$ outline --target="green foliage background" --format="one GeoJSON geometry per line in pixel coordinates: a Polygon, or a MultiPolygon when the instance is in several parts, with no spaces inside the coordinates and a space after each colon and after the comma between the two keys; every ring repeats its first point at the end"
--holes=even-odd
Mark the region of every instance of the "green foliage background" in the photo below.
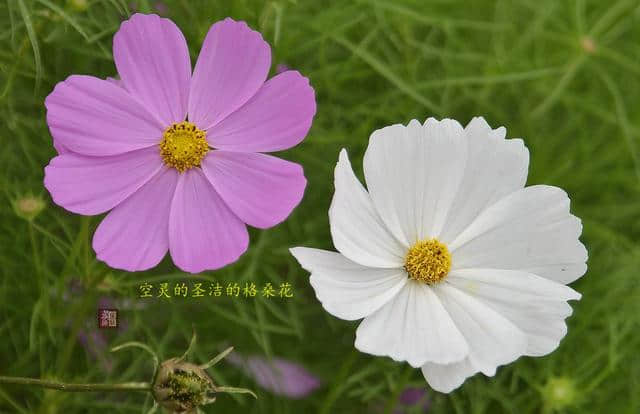
{"type": "MultiPolygon", "coordinates": [[[[590,253],[588,274],[573,285],[583,296],[569,322],[569,333],[556,352],[544,358],[522,358],[490,379],[478,374],[450,396],[431,392],[432,413],[533,413],[558,411],[573,413],[640,413],[640,245],[640,1],[542,0],[457,1],[453,0],[273,1],[165,1],[169,16],[185,32],[194,63],[204,35],[213,22],[230,15],[261,31],[272,46],[274,64],[284,63],[308,76],[317,93],[318,113],[306,141],[281,156],[303,164],[309,183],[303,202],[286,222],[268,231],[252,231],[250,248],[240,261],[220,271],[204,273],[196,278],[223,282],[292,283],[296,297],[289,301],[235,299],[151,301],[136,300],[138,285],[144,281],[189,282],[196,277],[178,272],[168,259],[151,271],[133,274],[110,269],[96,260],[89,241],[101,217],[78,217],[54,205],[42,184],[43,168],[55,154],[46,124],[43,100],[56,83],[75,73],[107,77],[116,74],[111,54],[111,37],[132,9],[130,0],[0,0],[0,365],[0,375],[32,376],[78,382],[147,381],[152,373],[148,355],[131,350],[99,357],[111,359],[115,367],[110,373],[77,340],[77,333],[94,321],[99,298],[106,296],[123,303],[120,316],[128,329],[108,334],[109,347],[131,340],[144,341],[166,358],[183,353],[194,325],[201,336],[193,358],[202,363],[229,343],[241,352],[285,357],[303,364],[324,381],[324,386],[307,399],[295,401],[270,395],[227,363],[211,370],[216,382],[257,389],[261,399],[223,396],[206,413],[391,413],[404,386],[427,386],[419,371],[386,359],[358,353],[353,347],[356,324],[338,320],[322,310],[307,281],[307,274],[293,261],[286,248],[301,245],[331,249],[327,211],[333,191],[332,172],[340,148],[347,147],[358,174],[369,133],[382,126],[431,116],[455,118],[466,124],[474,115],[484,115],[492,126],[506,125],[509,137],[523,137],[532,154],[528,184],[546,183],[566,188],[572,199],[572,211],[584,220],[583,240],[590,253]],[[11,202],[30,193],[46,201],[46,209],[31,222],[17,217],[11,202]],[[558,404],[558,377],[575,388],[575,397],[558,404]],[[69,289],[72,283],[84,285],[84,293],[69,289]]],[[[144,395],[74,394],[13,386],[0,386],[0,413],[143,413],[144,395]]],[[[138,1],[140,11],[152,11],[155,1],[138,1]]]]}

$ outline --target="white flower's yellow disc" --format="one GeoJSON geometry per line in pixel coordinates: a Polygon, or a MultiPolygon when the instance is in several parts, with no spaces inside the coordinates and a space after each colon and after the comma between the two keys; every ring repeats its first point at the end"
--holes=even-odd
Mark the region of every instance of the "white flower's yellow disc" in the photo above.
{"type": "Polygon", "coordinates": [[[404,267],[411,279],[429,284],[434,284],[443,280],[447,275],[451,267],[451,256],[446,245],[440,242],[436,239],[430,239],[417,242],[409,250],[406,256],[404,267]]]}

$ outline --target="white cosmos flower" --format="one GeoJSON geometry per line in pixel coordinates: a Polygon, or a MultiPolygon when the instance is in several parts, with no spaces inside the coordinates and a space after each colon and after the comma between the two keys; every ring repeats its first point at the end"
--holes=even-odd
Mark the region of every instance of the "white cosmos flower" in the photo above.
{"type": "Polygon", "coordinates": [[[326,310],[337,317],[348,320],[364,319],[357,328],[355,346],[362,352],[389,357],[421,368],[428,383],[439,392],[450,392],[478,371],[493,377],[498,366],[512,362],[522,355],[541,356],[554,350],[567,331],[564,319],[573,312],[566,300],[581,298],[580,294],[565,285],[582,276],[586,270],[587,251],[579,239],[582,229],[581,220],[570,214],[568,194],[556,187],[541,185],[525,187],[528,169],[529,152],[520,139],[505,139],[506,129],[492,130],[482,118],[474,118],[465,129],[455,120],[437,120],[430,118],[422,125],[413,119],[407,126],[394,125],[375,131],[371,136],[364,158],[364,173],[368,189],[364,188],[353,173],[346,151],[342,150],[335,171],[335,193],[329,213],[333,243],[340,253],[301,247],[290,250],[304,268],[311,272],[310,282],[326,310]]]}

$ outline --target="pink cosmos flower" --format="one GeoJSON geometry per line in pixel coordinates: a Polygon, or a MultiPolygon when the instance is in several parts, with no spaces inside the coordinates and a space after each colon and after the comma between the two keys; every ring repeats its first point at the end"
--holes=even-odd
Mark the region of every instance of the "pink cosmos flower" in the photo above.
{"type": "Polygon", "coordinates": [[[263,388],[275,394],[293,399],[301,399],[306,397],[315,391],[322,385],[322,381],[303,366],[295,362],[282,358],[276,358],[270,359],[257,355],[242,356],[236,353],[229,355],[226,360],[231,364],[239,368],[246,374],[251,377],[263,388]]]}
{"type": "Polygon", "coordinates": [[[301,200],[306,182],[301,166],[263,153],[287,149],[301,142],[309,130],[316,109],[314,91],[306,78],[296,71],[286,71],[266,81],[271,62],[270,48],[259,33],[229,18],[214,24],[207,34],[193,72],[185,38],[173,22],[155,15],[136,14],[122,24],[113,41],[114,60],[121,81],[115,82],[82,75],[73,75],[58,84],[46,100],[47,120],[58,154],[45,169],[44,184],[57,204],[74,213],[94,215],[110,211],[98,227],[93,238],[93,246],[98,258],[113,267],[131,271],[148,269],[158,264],[168,250],[176,266],[192,273],[219,268],[236,260],[248,247],[247,225],[266,229],[284,220],[301,200]]]}
{"type": "Polygon", "coordinates": [[[399,403],[396,407],[394,414],[409,414],[410,412],[421,413],[428,413],[430,406],[430,401],[426,389],[423,387],[408,387],[403,390],[398,399],[399,403]]]}

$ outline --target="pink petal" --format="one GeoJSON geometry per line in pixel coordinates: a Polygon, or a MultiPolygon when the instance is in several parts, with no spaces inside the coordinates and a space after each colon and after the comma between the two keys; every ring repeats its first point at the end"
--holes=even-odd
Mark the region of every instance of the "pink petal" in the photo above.
{"type": "Polygon", "coordinates": [[[425,387],[408,387],[403,390],[403,392],[399,395],[398,399],[401,404],[407,406],[414,406],[420,403],[425,409],[429,407],[428,400],[428,395],[425,387]]]}
{"type": "Polygon", "coordinates": [[[112,267],[129,271],[136,271],[148,269],[157,265],[165,255],[169,246],[168,227],[171,204],[178,179],[178,172],[174,169],[164,167],[159,173],[132,195],[112,210],[99,225],[93,237],[93,247],[98,258],[112,267]]]}
{"type": "Polygon", "coordinates": [[[281,63],[276,66],[276,73],[279,74],[287,71],[291,69],[285,63],[281,63]]]}
{"type": "Polygon", "coordinates": [[[92,157],[71,153],[62,154],[52,159],[45,169],[44,185],[50,193],[55,203],[74,213],[89,215],[99,214],[109,210],[120,203],[136,191],[154,176],[163,165],[157,148],[153,147],[123,154],[106,157],[92,157]]]}
{"type": "Polygon", "coordinates": [[[270,47],[263,39],[260,33],[252,30],[244,23],[228,18],[211,26],[205,39],[194,70],[189,101],[189,119],[201,129],[209,129],[240,107],[254,95],[266,80],[271,61],[270,47]]]}
{"type": "Polygon", "coordinates": [[[251,377],[263,388],[275,394],[295,399],[303,398],[309,395],[321,386],[322,382],[318,377],[311,373],[303,366],[295,362],[280,358],[268,359],[257,355],[253,355],[246,357],[232,354],[227,357],[227,361],[233,365],[242,369],[247,375],[251,377]]]}
{"type": "Polygon", "coordinates": [[[217,192],[231,209],[242,221],[255,227],[266,228],[273,226],[283,221],[300,202],[304,193],[306,182],[302,167],[297,164],[264,154],[221,151],[213,151],[202,161],[202,168],[205,174],[217,192]]]}
{"type": "Polygon", "coordinates": [[[217,193],[199,168],[192,168],[180,174],[172,204],[169,223],[169,232],[170,252],[174,262],[180,269],[193,273],[197,273],[207,269],[217,269],[237,260],[241,254],[245,252],[248,246],[248,233],[245,225],[229,208],[217,193]]]}
{"type": "Polygon", "coordinates": [[[117,86],[111,82],[90,76],[72,75],[63,82],[59,82],[45,101],[47,112],[47,121],[57,150],[60,144],[68,150],[81,154],[98,156],[113,155],[147,147],[160,142],[164,126],[138,102],[122,88],[117,86]]]}
{"type": "Polygon", "coordinates": [[[316,111],[315,94],[307,78],[296,71],[288,71],[278,75],[266,82],[258,92],[243,106],[208,131],[208,139],[212,146],[220,149],[237,151],[260,152],[278,151],[295,146],[304,139],[310,127],[316,111]]]}
{"type": "Polygon", "coordinates": [[[58,154],[61,155],[70,152],[72,152],[54,138],[52,141],[53,141],[53,145],[58,154]]]}
{"type": "Polygon", "coordinates": [[[186,41],[180,30],[171,20],[154,15],[135,14],[128,20],[123,22],[114,37],[113,44],[114,61],[121,79],[126,89],[159,118],[165,128],[172,123],[184,121],[186,115],[191,73],[191,63],[186,41]]]}
{"type": "Polygon", "coordinates": [[[124,88],[124,85],[122,80],[118,78],[111,77],[107,77],[105,80],[117,86],[124,88]]]}
{"type": "MultiPolygon", "coordinates": [[[[71,151],[54,138],[53,141],[53,145],[56,150],[58,154],[63,154],[71,151]]],[[[117,86],[124,87],[121,80],[116,78],[111,77],[107,77],[105,80],[117,86]]]]}

